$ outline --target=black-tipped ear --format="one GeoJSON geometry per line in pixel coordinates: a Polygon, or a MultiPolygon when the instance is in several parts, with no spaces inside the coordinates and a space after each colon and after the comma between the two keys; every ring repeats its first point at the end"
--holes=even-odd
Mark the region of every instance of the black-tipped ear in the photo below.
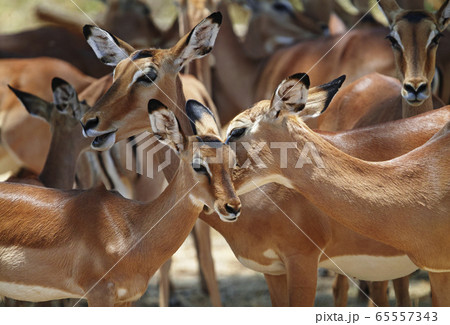
{"type": "Polygon", "coordinates": [[[213,114],[208,108],[199,102],[195,100],[188,100],[186,104],[186,112],[189,119],[194,135],[215,135],[220,137],[220,132],[217,123],[213,114]]]}
{"type": "Polygon", "coordinates": [[[115,66],[121,61],[128,58],[135,50],[132,46],[116,37],[105,30],[91,25],[85,25],[83,28],[83,33],[85,37],[88,44],[89,44],[96,55],[104,64],[111,66],[115,66]]]}
{"type": "Polygon", "coordinates": [[[54,79],[53,77],[51,84],[53,92],[54,91],[58,88],[61,87],[65,87],[69,85],[69,83],[61,78],[55,77],[54,79]]]}
{"type": "Polygon", "coordinates": [[[307,101],[304,108],[299,112],[298,116],[304,120],[317,117],[323,113],[328,107],[330,103],[344,82],[346,77],[344,74],[343,76],[339,77],[328,83],[309,89],[307,101]]]}
{"type": "Polygon", "coordinates": [[[272,117],[277,117],[279,112],[282,110],[293,112],[298,112],[302,110],[305,106],[308,94],[308,90],[310,85],[310,81],[309,76],[305,73],[298,73],[288,77],[280,83],[273,95],[270,106],[271,108],[270,113],[272,117]]]}
{"type": "Polygon", "coordinates": [[[217,25],[221,26],[223,17],[221,13],[219,12],[215,12],[205,19],[209,19],[213,22],[211,23],[219,24],[217,25]]]}
{"type": "Polygon", "coordinates": [[[307,103],[305,108],[309,108],[316,107],[317,105],[321,106],[316,108],[316,110],[320,108],[320,113],[323,113],[328,107],[330,103],[344,82],[347,76],[343,75],[328,83],[315,87],[311,88],[309,91],[307,103]]]}
{"type": "Polygon", "coordinates": [[[438,22],[438,28],[440,32],[442,32],[446,29],[449,24],[450,18],[450,0],[446,0],[437,12],[436,14],[436,18],[438,22]]]}
{"type": "Polygon", "coordinates": [[[54,77],[52,83],[53,97],[55,105],[57,105],[59,109],[63,109],[69,105],[73,106],[79,103],[79,102],[76,90],[69,83],[64,80],[60,78],[54,77]]]}
{"type": "Polygon", "coordinates": [[[201,21],[198,25],[194,27],[190,33],[181,38],[171,50],[176,68],[179,70],[185,65],[193,60],[200,58],[208,54],[213,48],[222,20],[222,15],[220,12],[216,12],[201,21]]]}
{"type": "Polygon", "coordinates": [[[159,101],[155,99],[151,99],[148,103],[148,109],[150,122],[152,131],[159,141],[167,145],[172,148],[175,152],[180,153],[184,149],[186,140],[184,135],[181,129],[178,121],[173,112],[168,109],[164,104],[159,101]]]}
{"type": "Polygon", "coordinates": [[[8,85],[9,89],[15,94],[22,103],[28,112],[32,115],[43,119],[49,122],[51,117],[51,113],[53,108],[53,104],[46,101],[32,94],[21,91],[12,87],[12,86],[8,85]]]}
{"type": "Polygon", "coordinates": [[[148,103],[148,113],[150,114],[159,109],[167,109],[167,108],[163,103],[158,100],[154,99],[150,99],[148,103]]]}

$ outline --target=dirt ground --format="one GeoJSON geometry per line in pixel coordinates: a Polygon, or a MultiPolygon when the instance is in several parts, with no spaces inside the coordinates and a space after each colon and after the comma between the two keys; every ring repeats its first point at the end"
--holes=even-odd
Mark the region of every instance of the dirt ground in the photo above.
{"type": "MultiPolygon", "coordinates": [[[[244,306],[248,307],[271,306],[269,292],[263,275],[246,268],[240,264],[222,236],[212,229],[212,241],[215,264],[222,300],[224,306],[244,306]]],[[[201,291],[198,273],[198,265],[193,241],[190,236],[174,256],[170,275],[174,286],[174,291],[171,300],[182,306],[210,306],[209,297],[201,291]]],[[[430,288],[426,272],[418,272],[411,277],[410,284],[410,294],[414,306],[431,306],[430,288]]],[[[331,274],[323,277],[319,276],[315,306],[333,306],[332,284],[335,275],[331,274]]],[[[152,280],[147,293],[135,304],[139,306],[158,306],[158,297],[157,274],[152,280]]],[[[367,302],[358,300],[358,288],[350,283],[349,300],[349,306],[366,306],[367,302]]],[[[389,292],[390,304],[395,307],[395,298],[392,283],[390,283],[389,292]]]]}

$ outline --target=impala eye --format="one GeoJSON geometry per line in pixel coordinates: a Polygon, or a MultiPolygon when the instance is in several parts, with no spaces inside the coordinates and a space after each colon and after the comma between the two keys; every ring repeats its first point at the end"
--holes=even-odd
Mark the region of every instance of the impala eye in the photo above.
{"type": "Polygon", "coordinates": [[[245,128],[237,128],[232,130],[229,135],[225,143],[227,143],[227,144],[233,140],[236,140],[240,138],[245,132],[247,128],[243,127],[245,128]]]}
{"type": "Polygon", "coordinates": [[[394,49],[401,50],[401,46],[400,45],[396,39],[397,38],[395,38],[390,35],[389,34],[386,38],[391,42],[391,45],[394,49]]]}
{"type": "Polygon", "coordinates": [[[197,165],[193,164],[193,169],[198,173],[207,174],[208,172],[205,166],[201,165],[197,165]]]}
{"type": "Polygon", "coordinates": [[[146,84],[153,83],[157,78],[157,73],[155,69],[150,69],[150,70],[145,72],[144,75],[140,76],[136,81],[136,83],[142,83],[146,84]]]}
{"type": "Polygon", "coordinates": [[[272,5],[273,9],[279,12],[287,13],[291,13],[291,9],[288,4],[287,4],[283,2],[277,2],[272,5]]]}

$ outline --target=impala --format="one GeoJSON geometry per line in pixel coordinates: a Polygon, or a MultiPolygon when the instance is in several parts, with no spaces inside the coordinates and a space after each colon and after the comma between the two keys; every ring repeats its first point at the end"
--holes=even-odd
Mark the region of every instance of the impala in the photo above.
{"type": "MultiPolygon", "coordinates": [[[[88,149],[90,144],[82,135],[82,131],[79,120],[89,107],[85,101],[80,101],[74,88],[65,81],[59,78],[52,79],[52,86],[54,102],[50,103],[32,94],[21,91],[10,86],[9,87],[19,99],[30,114],[46,121],[50,126],[52,137],[49,150],[44,167],[39,176],[39,180],[41,184],[47,187],[68,190],[72,189],[74,184],[77,160],[81,153],[88,149]]],[[[24,182],[20,177],[17,181],[24,182]]]]}
{"type": "MultiPolygon", "coordinates": [[[[86,298],[90,306],[126,305],[140,297],[146,290],[148,282],[159,266],[175,252],[190,232],[200,212],[204,209],[215,210],[224,221],[234,221],[239,216],[240,202],[234,191],[231,181],[230,167],[233,155],[229,147],[221,142],[216,133],[217,127],[204,128],[196,122],[199,111],[197,102],[187,102],[186,107],[187,113],[195,125],[194,136],[186,137],[172,112],[157,100],[150,100],[148,107],[152,131],[180,157],[179,167],[169,185],[156,201],[144,204],[128,200],[100,188],[87,191],[63,191],[41,188],[28,185],[4,183],[0,184],[1,197],[0,202],[3,211],[0,229],[1,257],[4,262],[0,271],[0,294],[17,299],[32,301],[67,298],[86,298]],[[217,147],[221,148],[227,156],[223,164],[209,165],[208,160],[216,156],[217,147]],[[217,145],[213,147],[205,142],[213,142],[217,145]]],[[[199,114],[211,114],[207,111],[199,114]]]]}
{"type": "Polygon", "coordinates": [[[450,229],[450,224],[447,219],[450,211],[450,189],[449,158],[450,130],[449,123],[424,145],[400,157],[384,162],[367,162],[352,157],[340,151],[309,129],[303,121],[321,113],[322,109],[318,110],[307,109],[306,101],[309,84],[307,75],[301,74],[290,77],[282,82],[274,93],[272,100],[260,102],[252,111],[255,122],[243,124],[239,116],[230,125],[227,142],[248,143],[245,150],[238,144],[237,149],[237,160],[241,163],[259,151],[259,157],[268,168],[261,169],[251,165],[236,172],[235,185],[239,192],[247,191],[269,182],[276,182],[289,187],[300,193],[315,206],[340,223],[352,230],[396,248],[406,253],[414,264],[430,272],[434,305],[449,305],[448,292],[448,272],[450,268],[450,260],[441,252],[446,252],[450,245],[447,234],[450,229]],[[326,168],[320,168],[312,164],[306,164],[301,168],[294,168],[300,150],[294,148],[288,158],[288,168],[282,168],[274,162],[280,161],[280,150],[271,148],[266,144],[269,140],[273,142],[294,141],[300,149],[306,143],[314,143],[326,168]],[[235,128],[239,124],[239,131],[235,128]]]}
{"type": "MultiPolygon", "coordinates": [[[[238,259],[243,265],[264,274],[268,283],[273,305],[311,306],[314,301],[316,282],[315,276],[318,265],[329,268],[337,272],[369,280],[380,280],[396,278],[407,274],[417,268],[402,252],[362,236],[336,223],[310,203],[302,196],[285,187],[271,184],[263,187],[264,192],[256,191],[240,196],[243,207],[242,216],[234,225],[217,222],[214,216],[199,216],[224,236],[238,259]],[[338,264],[333,264],[329,257],[338,264]]],[[[367,128],[334,134],[321,132],[322,137],[347,153],[360,158],[372,160],[386,160],[407,152],[422,144],[441,128],[450,117],[450,106],[446,108],[420,115],[416,117],[367,128]]],[[[320,112],[331,99],[343,80],[337,80],[321,87],[311,89],[305,109],[310,109],[315,106],[320,112]]],[[[263,106],[258,104],[235,119],[230,125],[231,133],[238,136],[242,128],[255,123],[263,106]]],[[[385,291],[379,293],[380,297],[373,298],[378,306],[388,305],[385,291]]],[[[409,297],[397,297],[400,304],[407,304],[401,300],[409,297]]]]}
{"type": "Polygon", "coordinates": [[[401,83],[400,88],[396,81],[384,76],[373,74],[364,77],[350,85],[338,96],[328,112],[319,118],[318,125],[320,129],[334,131],[365,126],[387,121],[416,115],[442,106],[442,102],[437,98],[432,98],[432,82],[435,72],[436,53],[440,38],[448,24],[448,19],[450,15],[450,4],[447,0],[435,14],[431,14],[423,10],[402,10],[394,0],[384,0],[379,3],[389,19],[391,30],[388,36],[393,48],[398,75],[401,83]]]}
{"type": "MultiPolygon", "coordinates": [[[[9,151],[14,154],[18,153],[27,159],[18,159],[26,162],[27,167],[33,166],[32,170],[39,173],[45,160],[45,154],[48,150],[50,136],[47,124],[32,118],[18,105],[13,107],[11,103],[16,100],[13,95],[6,103],[11,100],[7,106],[8,112],[5,121],[2,126],[2,132],[6,133],[9,137],[3,137],[4,144],[8,144],[9,151]],[[31,151],[29,143],[23,141],[25,136],[23,130],[29,131],[29,128],[18,128],[18,125],[30,121],[34,124],[33,132],[44,132],[38,136],[34,134],[28,138],[40,140],[31,148],[39,152],[31,151]],[[10,120],[8,116],[15,117],[10,120]]],[[[220,305],[220,297],[215,278],[212,258],[208,241],[209,231],[202,224],[196,228],[199,244],[199,259],[214,306],[220,305]]],[[[124,189],[128,188],[126,193],[133,193],[133,198],[144,200],[159,194],[163,188],[163,184],[159,181],[164,179],[160,177],[154,181],[150,186],[131,183],[116,171],[109,168],[106,173],[114,177],[104,177],[114,184],[108,188],[124,189]],[[146,189],[138,193],[137,187],[146,189]],[[133,188],[129,189],[131,184],[133,188]]],[[[111,87],[112,77],[106,76],[94,82],[92,78],[84,79],[75,73],[75,80],[82,80],[84,84],[91,84],[80,94],[80,98],[87,100],[88,104],[92,105],[111,87]]],[[[190,98],[196,98],[208,104],[213,105],[203,86],[191,76],[182,76],[181,80],[184,84],[186,93],[190,98]]],[[[39,59],[35,59],[36,67],[30,71],[38,74],[50,66],[39,59]]],[[[117,167],[106,163],[111,162],[110,156],[102,157],[107,167],[117,167]]],[[[23,69],[25,80],[32,79],[32,74],[23,69]]],[[[24,60],[17,63],[26,66],[32,63],[24,60]]],[[[135,173],[131,173],[134,178],[132,182],[137,181],[142,184],[143,177],[136,181],[135,173]]],[[[70,65],[68,70],[54,68],[55,71],[63,71],[70,74],[70,65]]],[[[21,84],[17,84],[12,80],[13,86],[28,89],[21,84]]],[[[12,73],[7,75],[18,79],[19,75],[12,73]]],[[[51,74],[44,73],[44,77],[51,77],[51,74]]],[[[38,88],[42,89],[42,84],[37,84],[38,88]]],[[[40,95],[40,91],[32,91],[40,95]]],[[[10,64],[9,69],[15,69],[10,64]]],[[[50,63],[55,60],[47,59],[50,63]]]]}
{"type": "MultiPolygon", "coordinates": [[[[435,67],[436,55],[439,41],[448,23],[449,11],[449,1],[444,2],[438,11],[434,15],[424,10],[405,10],[400,7],[395,0],[381,0],[379,4],[390,22],[390,32],[387,37],[391,42],[395,59],[397,74],[400,79],[400,84],[397,80],[376,73],[365,76],[352,83],[339,94],[326,113],[319,117],[319,121],[308,124],[312,126],[318,126],[321,130],[336,131],[357,128],[415,115],[443,106],[443,102],[438,98],[431,96],[433,77],[437,76],[435,67]]],[[[341,283],[346,280],[340,278],[341,283]]]]}

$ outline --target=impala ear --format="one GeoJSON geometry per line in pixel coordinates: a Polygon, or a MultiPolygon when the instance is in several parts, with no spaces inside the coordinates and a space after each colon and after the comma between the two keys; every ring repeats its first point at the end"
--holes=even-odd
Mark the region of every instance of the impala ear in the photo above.
{"type": "Polygon", "coordinates": [[[272,98],[270,105],[270,109],[269,113],[271,117],[275,118],[279,116],[280,111],[285,110],[291,112],[298,112],[304,109],[307,99],[308,91],[310,84],[309,76],[304,73],[299,73],[290,76],[281,82],[275,92],[272,98]]]}
{"type": "Polygon", "coordinates": [[[98,58],[105,64],[111,66],[115,66],[121,61],[129,57],[135,50],[132,46],[123,41],[106,31],[100,28],[90,25],[85,25],[83,28],[83,33],[85,37],[87,42],[91,47],[98,58]]]}
{"type": "Polygon", "coordinates": [[[202,57],[208,54],[213,48],[222,20],[222,15],[220,12],[216,12],[201,21],[198,25],[194,27],[192,31],[181,39],[177,43],[171,50],[174,59],[174,63],[178,70],[191,61],[202,57]]]}
{"type": "Polygon", "coordinates": [[[179,153],[184,150],[186,144],[186,140],[184,135],[179,125],[178,121],[173,112],[169,110],[166,106],[159,101],[155,99],[151,99],[148,103],[148,110],[151,127],[152,131],[159,141],[167,145],[172,148],[175,152],[179,153]]]}
{"type": "Polygon", "coordinates": [[[192,129],[195,135],[214,135],[220,137],[220,131],[214,116],[212,112],[205,106],[199,102],[195,100],[189,100],[186,104],[186,113],[190,120],[192,129]]]}
{"type": "Polygon", "coordinates": [[[22,103],[28,112],[32,115],[36,117],[42,118],[48,122],[50,122],[51,115],[54,105],[32,94],[21,91],[12,87],[12,86],[8,85],[9,89],[14,92],[14,93],[22,103]]]}
{"type": "Polygon", "coordinates": [[[402,9],[395,0],[381,0],[377,3],[386,17],[389,23],[389,26],[393,24],[397,15],[402,9]]]}
{"type": "Polygon", "coordinates": [[[443,32],[447,27],[450,21],[450,1],[446,0],[444,3],[437,12],[436,14],[436,18],[438,22],[438,28],[440,32],[443,32]]]}
{"type": "Polygon", "coordinates": [[[304,109],[297,115],[303,119],[312,118],[316,117],[322,114],[328,107],[330,103],[344,82],[346,77],[345,75],[344,75],[326,84],[321,85],[310,89],[308,95],[307,102],[304,109]]]}
{"type": "Polygon", "coordinates": [[[76,90],[67,82],[65,80],[58,78],[53,78],[52,83],[53,97],[55,105],[60,106],[61,109],[64,109],[66,105],[75,105],[79,102],[76,90]]]}

